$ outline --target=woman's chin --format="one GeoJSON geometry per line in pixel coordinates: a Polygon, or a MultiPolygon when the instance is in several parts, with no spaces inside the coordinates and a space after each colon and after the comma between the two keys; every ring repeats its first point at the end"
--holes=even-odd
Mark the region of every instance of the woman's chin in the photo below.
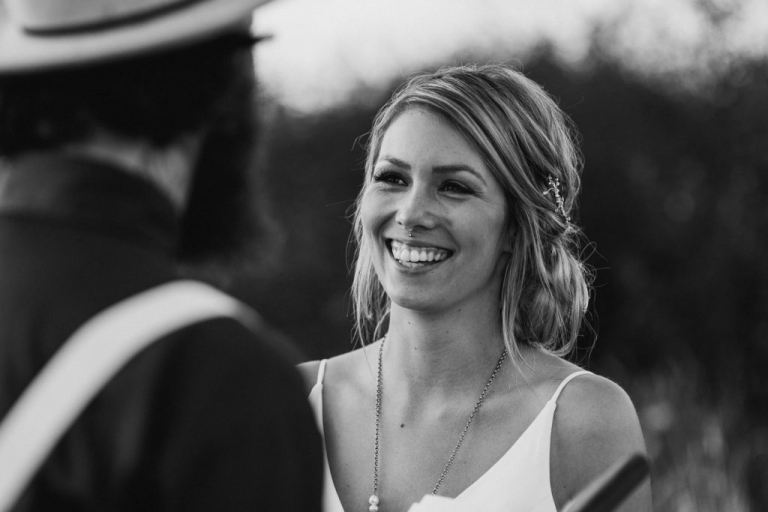
{"type": "Polygon", "coordinates": [[[435,313],[439,312],[441,308],[440,303],[433,294],[394,293],[389,295],[391,303],[399,308],[422,313],[435,313]]]}

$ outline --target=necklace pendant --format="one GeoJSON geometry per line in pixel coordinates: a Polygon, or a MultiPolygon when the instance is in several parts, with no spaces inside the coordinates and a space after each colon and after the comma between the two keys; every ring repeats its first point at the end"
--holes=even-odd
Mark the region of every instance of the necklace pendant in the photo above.
{"type": "Polygon", "coordinates": [[[369,507],[369,512],[378,512],[378,508],[379,500],[378,496],[375,494],[373,494],[369,497],[368,502],[370,506],[369,507]]]}

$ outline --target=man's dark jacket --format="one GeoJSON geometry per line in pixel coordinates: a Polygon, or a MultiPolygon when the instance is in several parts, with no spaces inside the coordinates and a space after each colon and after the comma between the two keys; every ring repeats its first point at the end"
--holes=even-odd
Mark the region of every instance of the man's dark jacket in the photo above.
{"type": "MultiPolygon", "coordinates": [[[[161,339],[132,360],[93,401],[59,443],[17,505],[14,511],[319,511],[322,468],[321,445],[299,376],[266,333],[253,333],[232,319],[213,319],[193,325],[161,339]]],[[[138,292],[177,278],[173,256],[180,223],[170,203],[156,188],[140,178],[92,162],[34,154],[0,170],[0,416],[4,416],[18,396],[57,349],[84,322],[104,308],[138,292]]]]}

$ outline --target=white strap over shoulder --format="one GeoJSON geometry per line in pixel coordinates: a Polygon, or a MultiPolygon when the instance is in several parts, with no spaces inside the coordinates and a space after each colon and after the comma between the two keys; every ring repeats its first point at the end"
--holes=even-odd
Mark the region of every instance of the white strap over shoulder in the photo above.
{"type": "Polygon", "coordinates": [[[192,281],[175,281],[138,294],[106,309],[81,326],[58,351],[24,392],[5,417],[0,427],[0,512],[5,512],[14,504],[29,481],[63,434],[96,394],[132,357],[156,340],[178,329],[204,320],[222,316],[233,317],[250,326],[259,321],[257,315],[243,304],[205,284],[192,281]]]}
{"type": "Polygon", "coordinates": [[[558,398],[562,391],[565,387],[572,379],[581,375],[587,375],[592,373],[584,369],[578,371],[574,372],[567,376],[560,384],[553,395],[550,400],[552,402],[556,402],[558,398]]]}
{"type": "Polygon", "coordinates": [[[316,385],[322,385],[324,380],[325,370],[326,372],[327,359],[322,359],[324,360],[321,360],[318,368],[318,372],[316,385]]]}

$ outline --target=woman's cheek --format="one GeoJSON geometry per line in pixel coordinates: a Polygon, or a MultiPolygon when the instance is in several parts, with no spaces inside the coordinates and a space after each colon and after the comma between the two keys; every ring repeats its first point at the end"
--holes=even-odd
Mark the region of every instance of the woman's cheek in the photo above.
{"type": "Polygon", "coordinates": [[[369,188],[363,197],[361,204],[361,216],[363,228],[367,235],[375,238],[376,233],[380,226],[385,215],[384,209],[384,204],[379,196],[374,189],[369,188]]]}

